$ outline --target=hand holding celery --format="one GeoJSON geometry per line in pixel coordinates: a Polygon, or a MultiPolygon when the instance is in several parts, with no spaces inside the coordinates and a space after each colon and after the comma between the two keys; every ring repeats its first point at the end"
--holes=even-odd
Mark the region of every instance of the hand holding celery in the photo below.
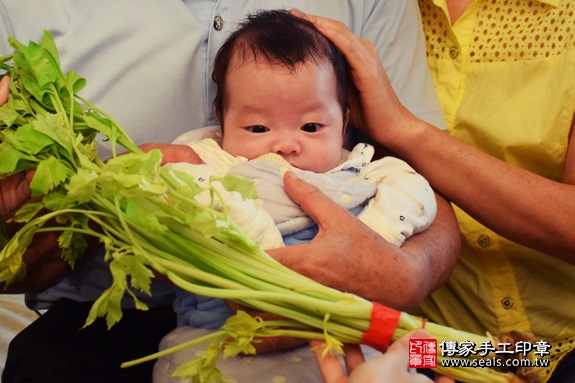
{"type": "MultiPolygon", "coordinates": [[[[43,196],[41,200],[25,204],[12,219],[25,225],[0,251],[0,281],[7,285],[25,277],[25,266],[21,258],[37,232],[61,231],[59,242],[63,258],[73,265],[87,247],[84,236],[95,236],[104,246],[114,282],[94,304],[85,325],[105,316],[109,328],[122,318],[120,300],[124,294],[132,294],[139,310],[148,308],[133,295],[134,288],[149,294],[153,269],[165,275],[175,284],[195,294],[231,299],[249,307],[277,314],[287,319],[267,322],[240,312],[218,331],[193,343],[212,342],[205,356],[180,367],[177,372],[185,376],[197,376],[201,381],[222,380],[215,363],[221,354],[225,357],[254,351],[252,344],[258,337],[287,336],[325,340],[327,351],[341,351],[341,342],[369,344],[381,349],[404,334],[423,325],[421,319],[374,304],[356,296],[325,287],[282,266],[249,239],[227,215],[225,205],[215,188],[210,188],[212,205],[202,206],[193,197],[203,189],[185,174],[177,174],[178,181],[161,167],[161,154],[157,149],[144,154],[112,118],[77,94],[85,84],[85,80],[71,72],[62,74],[55,44],[50,34],[46,33],[41,44],[31,42],[27,47],[10,37],[15,53],[0,58],[0,69],[11,77],[9,101],[0,108],[0,178],[29,169],[36,170],[31,186],[33,196],[43,196]],[[117,143],[130,152],[121,156],[115,155],[106,164],[96,157],[94,138],[99,133],[107,137],[114,151],[117,143]],[[99,229],[95,231],[89,223],[96,223],[99,229]]],[[[439,369],[440,373],[468,382],[507,382],[520,381],[515,375],[487,369],[439,369]]],[[[469,340],[480,344],[494,339],[427,323],[426,328],[438,342],[469,340]]],[[[238,191],[245,198],[254,198],[254,188],[250,181],[233,176],[212,178],[211,183],[220,182],[226,189],[238,191]]]]}

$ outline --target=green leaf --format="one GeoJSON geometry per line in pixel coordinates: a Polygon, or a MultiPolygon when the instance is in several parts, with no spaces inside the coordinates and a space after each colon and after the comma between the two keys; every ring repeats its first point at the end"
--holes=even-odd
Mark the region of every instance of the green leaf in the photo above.
{"type": "Polygon", "coordinates": [[[202,357],[181,364],[177,366],[171,375],[178,377],[187,377],[192,378],[192,382],[207,383],[211,382],[220,383],[225,383],[227,380],[221,371],[217,367],[217,362],[220,356],[220,348],[218,343],[214,342],[203,352],[202,357]]]}
{"type": "Polygon", "coordinates": [[[62,248],[62,259],[64,260],[73,268],[75,264],[77,259],[82,255],[88,247],[88,245],[83,235],[77,232],[66,230],[60,234],[58,241],[60,248],[62,248]]]}
{"type": "Polygon", "coordinates": [[[26,223],[33,219],[41,210],[44,206],[43,202],[27,202],[21,207],[17,211],[12,219],[15,222],[26,223]]]}
{"type": "Polygon", "coordinates": [[[67,126],[67,122],[65,116],[59,113],[52,114],[53,113],[42,116],[38,115],[34,121],[32,122],[36,130],[46,135],[59,145],[60,150],[57,151],[67,158],[71,160],[73,157],[72,153],[74,152],[74,141],[75,136],[73,131],[67,126]]]}
{"type": "Polygon", "coordinates": [[[234,339],[224,345],[224,357],[234,356],[241,353],[250,354],[255,354],[256,350],[252,343],[259,341],[254,339],[261,330],[266,328],[264,322],[261,317],[253,317],[241,310],[234,315],[227,319],[226,323],[220,328],[225,331],[234,339]]]}
{"type": "Polygon", "coordinates": [[[31,155],[35,155],[43,151],[47,147],[55,144],[54,140],[42,133],[36,130],[33,124],[26,124],[21,126],[15,131],[13,131],[5,136],[5,141],[11,144],[14,148],[31,155]]]}
{"type": "Polygon", "coordinates": [[[111,146],[115,147],[117,141],[121,133],[111,122],[100,115],[96,113],[92,112],[84,117],[85,123],[91,128],[97,131],[109,139],[111,146]]]}
{"type": "Polygon", "coordinates": [[[25,121],[21,114],[18,112],[18,108],[14,106],[15,102],[12,98],[8,102],[1,106],[0,107],[0,122],[4,124],[5,126],[9,127],[16,124],[22,125],[25,121]]]}
{"type": "Polygon", "coordinates": [[[135,254],[131,256],[124,256],[122,259],[122,263],[127,272],[130,276],[130,285],[135,288],[151,296],[151,281],[154,276],[153,272],[147,267],[148,263],[144,257],[140,255],[135,254]]]}
{"type": "Polygon", "coordinates": [[[58,52],[57,48],[52,35],[49,31],[45,30],[43,36],[42,40],[41,45],[50,55],[53,59],[57,67],[60,68],[60,64],[58,52]]]}
{"type": "Polygon", "coordinates": [[[142,154],[130,153],[110,159],[106,164],[104,170],[114,173],[129,175],[136,175],[152,179],[157,178],[159,175],[162,158],[162,153],[156,149],[142,154]]]}
{"type": "Polygon", "coordinates": [[[54,91],[51,85],[46,85],[45,87],[41,87],[38,83],[33,74],[28,71],[21,71],[20,74],[19,79],[21,82],[23,87],[26,91],[32,97],[46,109],[49,111],[54,112],[55,108],[50,98],[50,94],[54,92],[54,91]]]}
{"type": "Polygon", "coordinates": [[[62,75],[59,64],[52,54],[49,49],[53,49],[57,56],[51,35],[45,33],[43,42],[48,48],[31,41],[27,47],[19,43],[11,36],[8,39],[9,43],[20,53],[14,55],[15,64],[19,66],[21,70],[25,70],[32,74],[40,88],[50,83],[54,83],[62,75]]]}
{"type": "Polygon", "coordinates": [[[163,224],[158,219],[161,213],[154,211],[149,211],[142,207],[139,199],[127,199],[125,206],[126,218],[129,222],[131,226],[136,227],[140,230],[144,230],[149,233],[154,233],[152,235],[163,236],[169,229],[163,224]]]}
{"type": "Polygon", "coordinates": [[[77,207],[77,202],[72,201],[68,198],[66,193],[62,190],[55,190],[44,196],[42,201],[45,207],[49,210],[54,211],[73,208],[77,207]]]}
{"type": "Polygon", "coordinates": [[[179,185],[177,189],[179,193],[187,196],[193,199],[195,195],[203,191],[205,189],[196,182],[195,177],[188,173],[174,169],[170,169],[170,173],[171,171],[177,179],[183,183],[183,185],[179,185]]]}
{"type": "Polygon", "coordinates": [[[227,191],[235,191],[241,194],[243,200],[250,199],[257,199],[258,197],[257,192],[254,181],[237,175],[229,174],[222,177],[218,176],[211,176],[210,179],[212,181],[219,181],[227,191]]]}
{"type": "Polygon", "coordinates": [[[6,287],[13,283],[23,279],[26,273],[26,265],[23,263],[22,258],[27,248],[32,241],[39,225],[27,225],[20,229],[2,250],[0,253],[0,283],[4,283],[6,287]]]}
{"type": "Polygon", "coordinates": [[[79,92],[84,88],[86,84],[86,80],[85,79],[74,72],[72,71],[68,71],[70,72],[67,72],[65,76],[64,76],[67,83],[70,86],[74,93],[78,93],[79,92]]]}
{"type": "MultiPolygon", "coordinates": [[[[77,145],[78,150],[79,154],[83,155],[88,160],[92,162],[96,161],[98,157],[97,156],[97,149],[96,144],[93,140],[93,137],[89,139],[84,139],[85,143],[81,143],[77,145]]],[[[83,162],[81,161],[80,161],[82,166],[84,166],[83,162]]]]}
{"type": "Polygon", "coordinates": [[[98,317],[105,317],[108,329],[109,329],[122,318],[121,300],[127,288],[126,274],[121,264],[117,260],[112,260],[109,265],[113,278],[113,282],[111,286],[103,292],[101,296],[96,300],[92,306],[85,324],[84,327],[86,327],[94,322],[98,317]]]}
{"type": "Polygon", "coordinates": [[[14,148],[7,143],[3,142],[0,145],[0,158],[2,159],[0,162],[0,177],[4,177],[11,174],[15,173],[21,170],[27,170],[35,167],[35,165],[31,165],[39,162],[36,158],[28,155],[14,148]]]}
{"type": "Polygon", "coordinates": [[[100,180],[101,194],[106,197],[116,196],[121,197],[130,197],[162,195],[166,193],[168,189],[166,184],[160,179],[159,175],[161,160],[161,154],[158,150],[154,150],[147,153],[141,154],[133,154],[131,153],[110,159],[105,165],[100,180]]]}
{"type": "Polygon", "coordinates": [[[77,173],[72,175],[69,182],[66,187],[68,191],[66,199],[77,203],[84,203],[89,201],[93,198],[97,191],[97,186],[99,179],[98,175],[93,171],[79,168],[77,173]]]}
{"type": "Polygon", "coordinates": [[[40,162],[33,177],[30,187],[32,197],[36,197],[47,193],[51,190],[60,185],[63,181],[67,179],[69,175],[69,170],[67,166],[55,157],[48,157],[47,159],[40,162]]]}

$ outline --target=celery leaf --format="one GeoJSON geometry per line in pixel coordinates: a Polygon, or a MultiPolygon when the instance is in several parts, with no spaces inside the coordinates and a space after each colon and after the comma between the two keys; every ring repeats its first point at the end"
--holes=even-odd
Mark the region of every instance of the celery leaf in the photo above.
{"type": "Polygon", "coordinates": [[[95,172],[83,169],[78,169],[77,173],[71,176],[67,186],[68,192],[66,198],[70,201],[81,203],[90,201],[97,192],[98,176],[95,172]]]}
{"type": "Polygon", "coordinates": [[[7,143],[3,142],[0,145],[0,158],[2,159],[0,162],[0,177],[12,174],[18,171],[23,170],[29,169],[36,166],[26,166],[39,161],[34,157],[26,154],[16,149],[7,143]]]}
{"type": "Polygon", "coordinates": [[[76,232],[65,230],[60,234],[58,241],[60,248],[62,248],[62,259],[64,260],[73,268],[77,259],[83,254],[88,247],[88,245],[86,241],[82,235],[76,232]]]}
{"type": "Polygon", "coordinates": [[[23,255],[26,249],[33,239],[39,225],[26,225],[16,233],[14,237],[10,241],[2,250],[0,253],[0,282],[3,282],[7,286],[24,278],[26,271],[26,267],[22,260],[23,255]]]}
{"type": "Polygon", "coordinates": [[[30,189],[33,197],[39,196],[47,193],[54,188],[60,185],[63,181],[67,179],[69,175],[69,170],[65,164],[55,157],[49,157],[39,163],[30,185],[30,189]]]}
{"type": "Polygon", "coordinates": [[[241,194],[243,200],[252,199],[257,199],[258,196],[254,181],[237,175],[229,174],[222,177],[217,176],[213,176],[209,179],[212,181],[219,181],[222,185],[227,191],[235,191],[241,194]]]}

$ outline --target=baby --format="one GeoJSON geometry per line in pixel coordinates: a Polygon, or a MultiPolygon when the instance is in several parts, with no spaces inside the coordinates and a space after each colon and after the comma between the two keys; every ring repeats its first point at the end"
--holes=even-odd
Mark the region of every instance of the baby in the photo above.
{"type": "MultiPolygon", "coordinates": [[[[200,185],[207,185],[213,175],[237,174],[256,181],[258,199],[244,201],[239,193],[227,191],[213,182],[224,197],[230,215],[255,242],[265,249],[308,242],[317,234],[317,226],[289,197],[283,189],[283,175],[286,170],[291,170],[351,212],[391,243],[400,246],[406,238],[427,228],[435,217],[436,209],[434,194],[427,181],[403,161],[393,157],[372,161],[374,150],[369,144],[357,144],[351,152],[343,149],[346,127],[349,117],[349,108],[346,95],[346,76],[344,59],[340,52],[309,23],[284,11],[264,11],[250,17],[221,47],[215,59],[213,77],[217,84],[217,93],[213,108],[222,126],[191,131],[177,138],[174,143],[189,144],[206,164],[171,164],[172,169],[192,174],[200,185]]],[[[223,304],[217,310],[212,299],[183,294],[176,304],[180,325],[216,328],[230,315],[223,304]]],[[[202,197],[209,203],[209,192],[202,197]]]]}
{"type": "MultiPolygon", "coordinates": [[[[406,238],[427,228],[434,219],[436,211],[435,196],[427,181],[403,161],[389,156],[372,162],[375,148],[362,142],[349,151],[343,148],[349,110],[346,94],[346,76],[344,59],[340,52],[308,22],[283,11],[263,11],[250,17],[221,47],[215,59],[213,77],[217,84],[214,112],[222,125],[191,131],[177,138],[174,143],[190,145],[203,161],[202,165],[182,163],[170,165],[172,169],[192,174],[200,185],[208,185],[211,176],[236,174],[256,181],[258,200],[243,200],[239,192],[229,192],[216,182],[212,182],[224,199],[230,215],[255,242],[265,249],[308,242],[317,234],[317,225],[287,196],[283,186],[283,174],[289,169],[347,209],[391,243],[400,246],[406,238]]],[[[224,300],[199,296],[180,290],[174,306],[178,317],[179,328],[164,338],[161,349],[170,347],[184,338],[194,337],[197,329],[218,329],[230,315],[224,300]]],[[[155,382],[172,382],[166,374],[177,363],[163,357],[156,366],[155,382]]],[[[193,356],[195,351],[189,350],[174,357],[181,361],[193,356]]],[[[198,197],[210,202],[208,191],[198,197]]],[[[238,374],[237,366],[231,369],[238,374]]]]}

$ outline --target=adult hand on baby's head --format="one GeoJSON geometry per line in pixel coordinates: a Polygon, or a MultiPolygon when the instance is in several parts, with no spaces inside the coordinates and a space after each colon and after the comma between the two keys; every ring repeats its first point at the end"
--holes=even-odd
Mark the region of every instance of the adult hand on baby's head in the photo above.
{"type": "Polygon", "coordinates": [[[417,120],[400,102],[393,89],[381,62],[378,52],[373,43],[357,36],[342,22],[319,16],[303,14],[293,11],[293,14],[306,19],[313,23],[319,31],[335,45],[344,56],[348,65],[348,74],[352,81],[349,87],[349,99],[352,110],[351,121],[366,132],[379,143],[393,149],[392,145],[394,138],[402,132],[407,130],[406,126],[411,121],[417,120]]]}

